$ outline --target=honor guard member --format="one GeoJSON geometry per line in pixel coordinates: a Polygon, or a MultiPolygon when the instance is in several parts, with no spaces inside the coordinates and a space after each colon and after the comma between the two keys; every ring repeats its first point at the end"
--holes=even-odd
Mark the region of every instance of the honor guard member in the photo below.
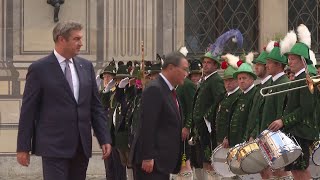
{"type": "Polygon", "coordinates": [[[196,59],[192,61],[191,60],[190,67],[189,79],[197,86],[199,85],[201,77],[202,77],[202,66],[201,61],[200,61],[196,59]]]}
{"type": "Polygon", "coordinates": [[[232,108],[233,109],[231,118],[228,124],[228,136],[224,139],[223,143],[223,147],[231,147],[243,142],[243,138],[245,131],[246,126],[249,112],[251,108],[252,104],[253,97],[256,91],[256,87],[254,85],[254,81],[257,77],[253,72],[252,67],[252,63],[254,56],[252,52],[246,56],[246,63],[241,60],[238,61],[237,64],[239,68],[233,75],[234,78],[237,78],[239,86],[242,92],[234,104],[232,108]]]}
{"type": "Polygon", "coordinates": [[[241,91],[238,85],[238,83],[237,79],[233,77],[233,75],[237,70],[238,68],[237,63],[239,58],[231,54],[227,54],[221,57],[225,60],[221,64],[221,68],[224,69],[223,76],[224,86],[227,92],[222,100],[219,104],[217,111],[216,118],[216,137],[218,145],[222,143],[225,138],[227,138],[229,122],[232,115],[232,106],[237,99],[241,93],[241,91]]]}
{"type": "Polygon", "coordinates": [[[126,91],[128,87],[130,74],[128,73],[127,66],[123,64],[119,66],[115,77],[117,86],[116,84],[115,100],[116,102],[114,111],[112,113],[112,119],[115,129],[115,145],[114,147],[118,152],[120,156],[121,163],[124,168],[124,175],[126,179],[126,168],[128,164],[129,147],[128,146],[128,129],[126,128],[125,117],[126,112],[127,108],[127,95],[126,91]]]}
{"type": "MultiPolygon", "coordinates": [[[[295,161],[291,164],[285,167],[286,170],[291,171],[295,179],[310,179],[311,177],[310,173],[307,169],[309,165],[309,160],[310,156],[309,147],[314,140],[318,139],[319,135],[317,128],[317,124],[314,118],[314,112],[315,100],[313,96],[310,92],[308,88],[303,88],[298,90],[294,90],[287,93],[288,98],[283,117],[276,120],[270,124],[269,129],[272,131],[276,131],[282,128],[285,133],[289,133],[294,136],[298,143],[302,149],[302,153],[300,157],[295,161]]],[[[311,44],[311,40],[310,33],[308,29],[305,25],[301,24],[297,29],[298,37],[299,42],[298,42],[291,48],[289,52],[284,52],[288,57],[288,63],[290,67],[291,71],[295,73],[295,80],[305,79],[307,75],[305,71],[306,71],[306,64],[312,64],[309,54],[309,49],[311,44]]],[[[301,81],[301,82],[290,84],[289,88],[292,88],[305,85],[306,83],[305,81],[301,81]]]]}
{"type": "Polygon", "coordinates": [[[211,156],[213,148],[215,148],[216,144],[215,138],[213,132],[211,133],[212,128],[210,124],[214,125],[215,119],[215,114],[217,106],[225,94],[225,90],[222,79],[217,72],[220,66],[219,58],[218,56],[214,56],[210,53],[212,52],[208,52],[201,58],[203,66],[203,73],[204,77],[202,82],[196,92],[194,100],[193,112],[192,116],[193,122],[199,134],[201,147],[202,150],[203,168],[207,172],[212,172],[213,170],[210,161],[211,156]]]}
{"type": "MultiPolygon", "coordinates": [[[[271,85],[277,85],[283,83],[289,82],[288,76],[285,74],[284,70],[287,64],[287,58],[283,55],[281,55],[281,51],[279,46],[279,42],[270,41],[267,46],[267,52],[269,53],[267,57],[267,63],[266,65],[268,74],[272,75],[272,80],[271,85]]],[[[263,108],[262,116],[262,120],[260,124],[259,133],[263,131],[268,128],[268,127],[273,121],[282,117],[286,101],[286,93],[282,93],[274,96],[270,96],[264,97],[265,101],[265,104],[263,108]]],[[[285,172],[283,169],[275,170],[272,172],[270,168],[268,168],[261,172],[261,176],[266,179],[270,178],[275,175],[277,178],[286,179],[292,179],[289,172],[285,172]]],[[[295,42],[296,40],[295,33],[291,32],[283,39],[286,41],[291,41],[295,42]]],[[[281,86],[269,89],[269,93],[271,93],[287,89],[287,86],[281,86]]],[[[281,46],[286,47],[282,41],[281,46]]]]}
{"type": "MultiPolygon", "coordinates": [[[[116,103],[115,96],[116,84],[116,80],[114,79],[116,74],[116,69],[112,61],[104,70],[100,75],[100,78],[103,79],[104,88],[100,91],[101,101],[102,104],[106,111],[107,117],[108,122],[107,123],[112,139],[112,146],[114,147],[115,140],[115,136],[114,132],[115,128],[112,119],[112,115],[114,111],[116,103]]],[[[106,173],[106,179],[108,180],[119,179],[125,179],[125,176],[122,174],[125,173],[125,169],[122,165],[120,159],[120,157],[118,151],[114,148],[112,148],[112,151],[110,157],[104,161],[106,173]]]]}
{"type": "Polygon", "coordinates": [[[271,75],[268,74],[266,68],[266,60],[268,53],[266,52],[266,48],[264,48],[264,49],[257,58],[253,60],[254,67],[255,69],[255,73],[258,77],[260,79],[260,83],[256,85],[256,92],[253,98],[253,102],[248,119],[245,136],[244,141],[248,141],[249,140],[251,141],[257,137],[258,133],[257,128],[260,127],[260,124],[262,120],[262,114],[265,100],[260,93],[261,88],[268,86],[271,84],[271,75]]]}

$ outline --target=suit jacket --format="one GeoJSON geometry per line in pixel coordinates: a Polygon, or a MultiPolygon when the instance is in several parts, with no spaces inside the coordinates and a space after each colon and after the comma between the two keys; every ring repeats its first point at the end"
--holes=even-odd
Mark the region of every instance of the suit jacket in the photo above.
{"type": "Polygon", "coordinates": [[[95,81],[95,73],[91,62],[79,57],[74,57],[73,59],[79,79],[79,98],[77,103],[69,85],[60,66],[58,61],[53,53],[31,64],[26,77],[26,83],[22,101],[17,142],[17,151],[34,151],[36,155],[49,157],[66,158],[70,158],[74,156],[80,141],[85,154],[89,159],[92,153],[92,137],[91,126],[100,144],[111,143],[110,134],[106,124],[106,117],[100,101],[97,87],[95,81]],[[31,148],[34,143],[34,149],[31,148]]]}
{"type": "Polygon", "coordinates": [[[142,93],[141,103],[140,126],[131,147],[134,153],[134,164],[141,164],[142,160],[154,159],[155,164],[154,168],[161,172],[168,174],[174,172],[181,163],[180,151],[181,139],[181,132],[183,121],[181,111],[177,109],[176,103],[173,98],[172,93],[162,77],[160,75],[158,78],[150,82],[142,93]]]}

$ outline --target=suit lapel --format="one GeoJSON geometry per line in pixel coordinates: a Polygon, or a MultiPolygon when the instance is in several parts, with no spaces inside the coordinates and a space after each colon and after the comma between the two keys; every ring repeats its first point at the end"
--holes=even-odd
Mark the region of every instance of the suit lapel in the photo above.
{"type": "MultiPolygon", "coordinates": [[[[166,93],[172,108],[173,108],[176,113],[176,114],[180,120],[181,117],[180,112],[178,112],[177,106],[175,101],[174,101],[172,93],[169,88],[165,81],[164,80],[161,76],[159,76],[159,80],[165,90],[166,93]]],[[[179,107],[180,109],[180,104],[179,107]]],[[[178,101],[178,98],[177,99],[178,101]]]]}
{"type": "Polygon", "coordinates": [[[53,54],[55,53],[51,53],[50,58],[52,66],[53,74],[57,75],[53,77],[59,78],[57,79],[62,82],[63,82],[63,85],[67,92],[74,101],[75,103],[76,101],[69,85],[66,79],[59,63],[55,55],[53,54]]]}

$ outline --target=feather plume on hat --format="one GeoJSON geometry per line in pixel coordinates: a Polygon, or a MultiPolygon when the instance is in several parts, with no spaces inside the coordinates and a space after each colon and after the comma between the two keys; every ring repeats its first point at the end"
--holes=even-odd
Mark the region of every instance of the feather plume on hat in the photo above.
{"type": "Polygon", "coordinates": [[[274,45],[275,41],[269,41],[269,42],[266,47],[267,54],[268,53],[270,53],[274,47],[274,45]]]}
{"type": "Polygon", "coordinates": [[[254,58],[254,53],[252,52],[250,52],[245,56],[246,62],[247,63],[252,66],[253,66],[252,60],[253,62],[254,58]]]}
{"type": "Polygon", "coordinates": [[[183,54],[185,56],[187,56],[188,52],[187,48],[184,46],[180,48],[179,47],[179,52],[183,54]]]}
{"type": "Polygon", "coordinates": [[[292,30],[288,32],[286,36],[285,36],[283,40],[281,40],[280,45],[280,51],[281,55],[282,55],[290,51],[293,46],[294,46],[297,41],[297,36],[293,30],[292,30]]]}
{"type": "Polygon", "coordinates": [[[236,69],[238,69],[238,67],[237,63],[239,59],[239,56],[236,56],[229,53],[226,54],[220,57],[225,60],[228,64],[229,65],[236,69]]]}
{"type": "Polygon", "coordinates": [[[297,33],[299,41],[299,42],[303,43],[308,46],[309,49],[311,46],[311,34],[309,30],[304,24],[300,24],[297,29],[297,33]]]}
{"type": "Polygon", "coordinates": [[[309,50],[309,53],[310,59],[312,62],[314,66],[318,63],[317,62],[315,54],[312,50],[309,50]]]}

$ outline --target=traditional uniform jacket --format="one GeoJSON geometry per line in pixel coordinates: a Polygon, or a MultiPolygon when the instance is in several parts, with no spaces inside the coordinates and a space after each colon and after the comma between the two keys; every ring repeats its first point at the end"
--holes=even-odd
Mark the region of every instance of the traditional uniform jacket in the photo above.
{"type": "Polygon", "coordinates": [[[218,144],[221,144],[224,138],[227,137],[228,131],[228,125],[230,121],[232,110],[232,106],[237,99],[241,93],[241,91],[238,86],[237,89],[234,93],[233,93],[228,96],[228,94],[226,93],[223,100],[220,102],[217,110],[216,121],[216,126],[215,124],[216,130],[216,139],[218,144]]]}
{"type": "Polygon", "coordinates": [[[185,120],[184,123],[184,127],[191,129],[192,125],[192,110],[193,100],[196,90],[196,86],[190,79],[186,78],[183,85],[178,87],[176,90],[179,100],[179,101],[182,111],[185,120]]]}
{"type": "Polygon", "coordinates": [[[246,141],[251,137],[255,138],[258,134],[257,130],[256,129],[261,126],[259,126],[262,120],[263,106],[264,108],[265,99],[260,93],[261,88],[263,88],[269,86],[270,86],[272,79],[270,75],[268,80],[262,84],[261,83],[256,85],[256,92],[253,98],[253,102],[249,115],[246,130],[244,141],[246,141]]]}
{"type": "MultiPolygon", "coordinates": [[[[276,94],[278,95],[269,96],[265,97],[265,103],[263,108],[262,119],[258,133],[260,133],[266,129],[267,129],[270,124],[275,120],[280,119],[283,115],[284,110],[286,103],[286,101],[287,93],[276,94]]],[[[273,82],[271,82],[271,85],[275,85],[283,83],[289,82],[289,80],[286,74],[283,74],[283,75],[273,82]]],[[[278,87],[270,89],[269,92],[277,92],[283,90],[288,89],[288,86],[281,86],[283,87],[278,87]]]]}
{"type": "Polygon", "coordinates": [[[115,109],[116,105],[115,93],[116,87],[112,87],[109,92],[104,93],[102,89],[100,92],[100,94],[101,102],[103,106],[106,111],[107,119],[107,125],[110,131],[111,136],[112,140],[112,145],[114,145],[115,141],[115,137],[114,132],[115,128],[112,119],[112,115],[115,109]]]}
{"type": "MultiPolygon", "coordinates": [[[[313,96],[309,91],[308,88],[304,88],[288,92],[288,100],[287,104],[285,108],[284,115],[282,119],[284,126],[284,132],[289,133],[302,139],[315,140],[319,138],[317,123],[313,116],[315,108],[315,100],[313,96]]],[[[305,81],[300,81],[302,82],[291,84],[290,88],[296,87],[300,86],[305,85],[305,81]]],[[[306,77],[305,71],[303,72],[294,79],[302,79],[306,77]]]]}
{"type": "Polygon", "coordinates": [[[215,136],[213,131],[210,135],[207,128],[205,123],[204,118],[211,122],[211,128],[214,132],[215,128],[214,126],[215,124],[216,109],[218,104],[224,96],[225,92],[224,84],[222,79],[217,72],[216,72],[211,75],[204,81],[200,85],[196,92],[194,100],[192,116],[192,120],[195,126],[195,128],[200,137],[200,142],[202,151],[204,156],[203,160],[206,162],[209,162],[211,157],[212,152],[211,151],[215,148],[216,144],[215,136]]]}
{"type": "Polygon", "coordinates": [[[217,72],[215,72],[203,82],[201,84],[199,88],[197,89],[194,101],[193,112],[192,117],[193,121],[199,130],[200,132],[204,127],[204,129],[208,129],[207,128],[204,121],[204,117],[212,123],[216,122],[215,121],[215,116],[216,108],[218,104],[224,96],[225,92],[226,92],[224,86],[222,78],[221,78],[217,72]]]}
{"type": "Polygon", "coordinates": [[[229,146],[235,146],[235,145],[243,142],[243,139],[247,122],[248,116],[252,105],[253,97],[256,91],[256,87],[254,87],[246,93],[245,94],[242,92],[234,104],[232,113],[232,116],[229,124],[228,125],[228,134],[229,146]]]}

